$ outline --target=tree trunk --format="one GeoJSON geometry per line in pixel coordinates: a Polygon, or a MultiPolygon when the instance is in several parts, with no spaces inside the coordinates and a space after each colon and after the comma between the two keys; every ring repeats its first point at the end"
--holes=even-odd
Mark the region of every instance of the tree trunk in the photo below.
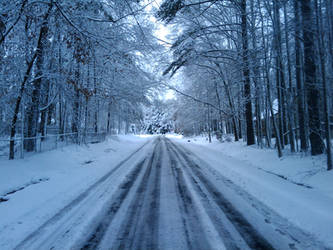
{"type": "Polygon", "coordinates": [[[211,129],[210,114],[210,106],[207,106],[207,123],[208,133],[209,143],[213,142],[212,141],[211,136],[211,129]]]}
{"type": "Polygon", "coordinates": [[[304,84],[303,84],[301,68],[302,68],[301,49],[300,37],[301,35],[300,31],[301,29],[299,11],[300,9],[299,4],[299,0],[294,0],[295,29],[295,69],[297,93],[298,118],[299,129],[299,133],[301,145],[301,151],[306,152],[308,149],[308,143],[306,129],[305,109],[305,105],[304,96],[305,98],[304,84]]]}
{"type": "MultiPolygon", "coordinates": [[[[36,61],[36,74],[34,78],[32,96],[31,103],[28,112],[27,119],[28,123],[27,126],[27,137],[36,137],[38,130],[38,123],[40,112],[39,110],[40,106],[40,101],[42,81],[44,81],[43,77],[44,63],[44,51],[46,43],[48,32],[48,25],[43,25],[40,31],[41,39],[43,41],[36,51],[37,52],[36,61]]],[[[35,150],[35,146],[36,139],[28,139],[26,142],[26,151],[30,152],[35,150]]]]}
{"type": "Polygon", "coordinates": [[[317,67],[316,66],[315,59],[314,28],[313,13],[312,9],[311,0],[302,0],[301,3],[302,23],[304,47],[304,67],[305,83],[305,87],[307,94],[307,98],[309,118],[309,129],[310,135],[309,135],[311,146],[311,154],[314,155],[322,154],[324,150],[323,144],[320,133],[320,120],[319,97],[319,87],[317,83],[316,76],[317,67]]]}
{"type": "Polygon", "coordinates": [[[43,137],[40,139],[44,141],[45,131],[49,121],[48,116],[47,116],[49,108],[44,107],[47,106],[49,101],[49,93],[50,83],[48,79],[43,92],[43,89],[42,87],[42,91],[43,93],[41,95],[43,110],[40,111],[41,115],[40,120],[39,132],[43,137]]]}
{"type": "Polygon", "coordinates": [[[248,53],[248,46],[247,23],[247,17],[246,4],[246,0],[242,0],[240,4],[241,10],[241,22],[242,44],[242,50],[243,64],[242,69],[243,67],[244,87],[245,109],[246,125],[247,141],[247,145],[251,145],[255,144],[255,140],[253,124],[252,104],[251,97],[251,85],[249,76],[250,74],[249,70],[248,53]]]}
{"type": "Polygon", "coordinates": [[[251,63],[253,75],[253,81],[255,89],[255,115],[256,119],[255,123],[257,138],[257,142],[258,146],[262,148],[263,144],[262,131],[261,107],[261,87],[260,80],[259,63],[260,63],[257,57],[257,50],[258,52],[257,44],[256,23],[256,16],[255,11],[254,0],[251,0],[250,6],[251,8],[251,36],[252,48],[253,52],[251,54],[252,63],[251,63]]]}
{"type": "Polygon", "coordinates": [[[66,114],[65,113],[66,107],[66,103],[63,103],[62,96],[63,95],[59,94],[59,122],[58,127],[59,125],[59,134],[63,134],[64,132],[64,128],[65,124],[64,122],[65,118],[64,120],[66,114]]]}
{"type": "Polygon", "coordinates": [[[215,92],[218,104],[219,111],[218,109],[219,116],[220,126],[217,126],[217,128],[222,135],[223,133],[223,118],[222,114],[221,105],[220,95],[219,95],[217,83],[215,81],[215,92]]]}
{"type": "Polygon", "coordinates": [[[236,116],[235,108],[231,98],[231,94],[230,92],[229,85],[225,82],[227,81],[223,80],[223,85],[224,83],[225,90],[227,97],[230,109],[232,113],[232,117],[233,131],[235,139],[235,141],[239,141],[239,133],[237,129],[237,125],[236,116]]]}
{"type": "Polygon", "coordinates": [[[285,144],[288,144],[288,138],[286,134],[287,130],[287,126],[286,124],[287,120],[286,115],[286,103],[285,99],[286,99],[285,89],[286,89],[284,73],[284,68],[282,62],[281,33],[279,7],[279,1],[273,1],[274,11],[274,41],[276,57],[276,82],[278,97],[278,112],[279,127],[281,142],[281,146],[283,149],[285,144]]]}
{"type": "Polygon", "coordinates": [[[324,37],[322,20],[321,7],[321,3],[319,7],[317,2],[319,1],[315,0],[316,20],[317,32],[317,36],[319,52],[321,71],[321,73],[323,92],[324,116],[325,124],[326,149],[327,157],[327,170],[331,170],[332,168],[332,160],[331,147],[330,124],[329,117],[330,111],[328,101],[328,95],[329,97],[328,90],[329,90],[327,85],[326,74],[325,56],[324,49],[324,44],[323,37],[324,37]]]}
{"type": "Polygon", "coordinates": [[[282,150],[280,137],[278,127],[276,123],[274,112],[271,99],[271,91],[270,82],[268,78],[267,79],[267,88],[268,102],[272,119],[273,126],[276,136],[276,143],[278,155],[278,157],[282,157],[282,150]]]}
{"type": "Polygon", "coordinates": [[[292,101],[293,96],[294,98],[292,81],[291,66],[290,54],[289,41],[288,27],[287,20],[288,22],[287,14],[287,10],[286,3],[284,3],[284,8],[283,6],[284,11],[284,15],[285,33],[285,43],[287,56],[288,76],[289,87],[289,91],[287,94],[287,112],[288,122],[289,128],[288,126],[289,134],[289,139],[291,152],[295,152],[295,144],[294,125],[294,119],[293,121],[294,114],[293,105],[291,105],[292,101]]]}
{"type": "Polygon", "coordinates": [[[95,57],[93,62],[94,78],[94,83],[95,101],[95,106],[96,104],[95,110],[96,108],[94,115],[94,129],[95,133],[98,133],[98,121],[99,103],[98,97],[97,82],[97,74],[96,63],[96,59],[95,57]]]}
{"type": "MultiPolygon", "coordinates": [[[[80,93],[79,89],[80,83],[80,66],[79,62],[76,62],[75,78],[74,91],[74,98],[72,124],[72,133],[77,133],[77,135],[78,137],[79,129],[79,125],[80,99],[80,93]]],[[[77,143],[79,142],[78,140],[79,138],[77,137],[77,143]]]]}
{"type": "Polygon", "coordinates": [[[110,134],[111,132],[111,114],[112,102],[110,101],[108,106],[107,121],[107,133],[110,134]]]}

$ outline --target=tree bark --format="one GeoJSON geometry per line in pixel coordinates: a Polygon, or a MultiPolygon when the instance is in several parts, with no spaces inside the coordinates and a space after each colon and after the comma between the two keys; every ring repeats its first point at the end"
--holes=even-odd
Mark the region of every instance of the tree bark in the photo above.
{"type": "Polygon", "coordinates": [[[302,0],[301,3],[302,23],[304,47],[304,64],[305,86],[307,93],[307,98],[309,118],[309,135],[311,146],[311,154],[314,155],[322,154],[324,150],[323,144],[320,133],[320,120],[319,97],[319,88],[316,77],[317,69],[315,61],[315,57],[314,30],[314,26],[312,6],[310,0],[302,0]]]}
{"type": "Polygon", "coordinates": [[[241,12],[241,23],[242,45],[242,52],[243,64],[242,69],[243,67],[244,87],[245,109],[246,125],[247,141],[247,145],[251,145],[255,144],[255,140],[253,124],[252,104],[251,97],[251,88],[249,67],[248,56],[248,45],[247,22],[246,0],[242,0],[240,4],[241,12]]]}
{"type": "Polygon", "coordinates": [[[281,142],[281,147],[284,148],[284,144],[288,144],[288,137],[285,133],[287,132],[287,128],[286,121],[287,123],[286,112],[286,89],[284,69],[282,62],[281,33],[281,27],[279,9],[279,1],[273,1],[274,15],[274,20],[273,24],[274,30],[274,45],[276,56],[275,54],[276,66],[276,82],[278,97],[278,113],[279,127],[281,142]]]}
{"type": "Polygon", "coordinates": [[[287,57],[288,80],[289,84],[289,90],[287,94],[287,107],[288,107],[286,111],[287,113],[288,121],[289,139],[291,152],[295,152],[295,142],[294,125],[294,121],[293,116],[294,118],[294,112],[293,108],[291,104],[292,102],[292,98],[294,97],[293,90],[292,80],[291,65],[290,54],[288,26],[287,21],[288,21],[287,14],[287,7],[285,2],[283,7],[284,11],[285,42],[287,57]]]}
{"type": "Polygon", "coordinates": [[[326,72],[325,57],[323,35],[324,37],[323,30],[322,18],[321,9],[321,3],[318,7],[318,0],[315,0],[316,20],[317,31],[317,35],[319,54],[320,59],[321,73],[323,93],[324,114],[325,128],[326,145],[327,161],[327,170],[331,170],[332,168],[332,163],[331,144],[330,125],[329,116],[330,112],[328,100],[328,95],[329,97],[328,90],[329,90],[327,85],[326,72]]]}
{"type": "Polygon", "coordinates": [[[301,148],[300,146],[301,151],[306,152],[308,149],[308,143],[306,130],[305,107],[305,103],[304,99],[305,95],[304,86],[302,78],[302,73],[301,68],[302,70],[301,47],[300,37],[301,35],[300,31],[301,29],[299,11],[300,9],[299,4],[299,0],[294,0],[294,4],[295,26],[295,69],[296,83],[297,91],[297,98],[298,116],[299,134],[300,138],[301,148]]]}

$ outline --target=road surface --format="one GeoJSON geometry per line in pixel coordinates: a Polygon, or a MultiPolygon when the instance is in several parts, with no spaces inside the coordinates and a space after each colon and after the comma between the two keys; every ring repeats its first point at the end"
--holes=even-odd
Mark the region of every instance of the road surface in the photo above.
{"type": "Polygon", "coordinates": [[[139,149],[64,208],[21,242],[18,242],[16,249],[169,249],[325,249],[315,239],[290,223],[230,181],[210,168],[207,164],[178,143],[165,137],[158,137],[142,147],[152,147],[148,154],[141,156],[140,160],[133,165],[131,158],[140,156],[143,149],[139,149]],[[111,193],[112,178],[120,178],[126,171],[126,176],[123,182],[111,193]],[[102,207],[91,220],[84,220],[91,217],[93,206],[102,207]],[[249,208],[244,214],[244,207],[249,208]]]}

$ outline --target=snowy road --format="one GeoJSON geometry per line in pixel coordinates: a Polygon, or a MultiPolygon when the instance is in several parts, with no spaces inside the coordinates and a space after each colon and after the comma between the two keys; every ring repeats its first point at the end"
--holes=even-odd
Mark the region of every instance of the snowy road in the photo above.
{"type": "Polygon", "coordinates": [[[16,249],[325,249],[322,245],[309,235],[294,226],[229,180],[218,173],[188,150],[174,141],[164,137],[157,137],[154,141],[146,144],[126,159],[82,194],[46,222],[38,229],[17,245],[16,249]],[[127,175],[120,185],[114,187],[115,180],[127,175]],[[151,148],[146,155],[142,155],[142,148],[151,148]],[[85,219],[90,217],[94,214],[93,219],[85,219]],[[131,160],[136,157],[136,161],[131,160]]]}

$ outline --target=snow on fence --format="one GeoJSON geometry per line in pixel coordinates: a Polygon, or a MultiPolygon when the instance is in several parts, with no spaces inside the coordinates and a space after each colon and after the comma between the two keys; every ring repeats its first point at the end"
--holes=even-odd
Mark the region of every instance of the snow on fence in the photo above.
{"type": "MultiPolygon", "coordinates": [[[[104,141],[106,137],[106,132],[96,133],[89,132],[84,134],[76,133],[50,134],[45,136],[27,137],[22,138],[18,137],[14,138],[14,144],[15,158],[24,158],[25,154],[30,154],[40,152],[48,151],[63,147],[72,144],[78,144],[85,143],[83,144],[94,143],[98,143],[104,141]]],[[[0,158],[9,158],[9,151],[10,139],[0,139],[0,158]]]]}

